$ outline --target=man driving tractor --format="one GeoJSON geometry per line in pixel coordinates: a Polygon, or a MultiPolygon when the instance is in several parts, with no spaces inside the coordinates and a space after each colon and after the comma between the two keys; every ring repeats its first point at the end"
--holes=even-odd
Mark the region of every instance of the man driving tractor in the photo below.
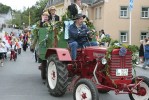
{"type": "Polygon", "coordinates": [[[89,30],[86,25],[83,24],[83,22],[84,16],[81,14],[77,14],[75,19],[74,24],[70,25],[69,30],[69,41],[68,39],[69,46],[71,50],[72,61],[73,60],[75,60],[77,55],[77,49],[80,48],[88,46],[97,46],[97,42],[92,42],[88,40],[90,40],[89,37],[90,39],[89,34],[92,32],[90,31],[89,30]]]}

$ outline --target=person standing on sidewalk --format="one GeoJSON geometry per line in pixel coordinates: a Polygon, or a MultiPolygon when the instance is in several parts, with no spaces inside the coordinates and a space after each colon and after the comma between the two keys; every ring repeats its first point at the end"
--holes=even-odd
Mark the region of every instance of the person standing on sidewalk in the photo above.
{"type": "Polygon", "coordinates": [[[4,53],[5,45],[3,43],[1,37],[0,40],[0,54],[1,66],[3,66],[4,58],[4,53]]]}
{"type": "Polygon", "coordinates": [[[145,60],[144,64],[142,68],[145,69],[146,69],[146,66],[149,66],[149,41],[147,41],[147,42],[144,49],[145,49],[144,56],[145,60]]]}
{"type": "Polygon", "coordinates": [[[144,41],[142,40],[140,40],[140,44],[139,53],[140,62],[143,63],[144,61],[144,43],[143,45],[144,41]]]}

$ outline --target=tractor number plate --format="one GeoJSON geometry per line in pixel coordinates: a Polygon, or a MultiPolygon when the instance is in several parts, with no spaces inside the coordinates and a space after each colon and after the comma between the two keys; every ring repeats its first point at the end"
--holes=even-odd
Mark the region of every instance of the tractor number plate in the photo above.
{"type": "Polygon", "coordinates": [[[128,69],[116,69],[116,76],[128,76],[128,69]]]}

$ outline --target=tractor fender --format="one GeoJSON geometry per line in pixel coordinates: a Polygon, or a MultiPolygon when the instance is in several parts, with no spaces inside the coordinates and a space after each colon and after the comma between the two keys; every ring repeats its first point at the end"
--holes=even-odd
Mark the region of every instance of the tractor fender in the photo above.
{"type": "Polygon", "coordinates": [[[49,50],[48,48],[45,56],[46,60],[50,55],[55,54],[57,54],[59,60],[62,61],[72,61],[72,59],[68,50],[63,48],[49,48],[49,50]]]}

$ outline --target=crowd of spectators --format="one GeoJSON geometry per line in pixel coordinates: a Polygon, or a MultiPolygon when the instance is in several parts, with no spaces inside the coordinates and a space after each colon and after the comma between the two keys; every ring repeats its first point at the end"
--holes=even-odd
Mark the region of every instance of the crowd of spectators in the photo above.
{"type": "Polygon", "coordinates": [[[21,54],[22,49],[22,47],[25,52],[27,47],[28,41],[28,31],[23,32],[25,33],[20,33],[19,35],[15,35],[13,32],[9,33],[6,32],[0,33],[0,60],[1,66],[4,66],[4,61],[5,59],[9,59],[10,61],[12,60],[16,61],[17,57],[17,55],[21,54]]]}

